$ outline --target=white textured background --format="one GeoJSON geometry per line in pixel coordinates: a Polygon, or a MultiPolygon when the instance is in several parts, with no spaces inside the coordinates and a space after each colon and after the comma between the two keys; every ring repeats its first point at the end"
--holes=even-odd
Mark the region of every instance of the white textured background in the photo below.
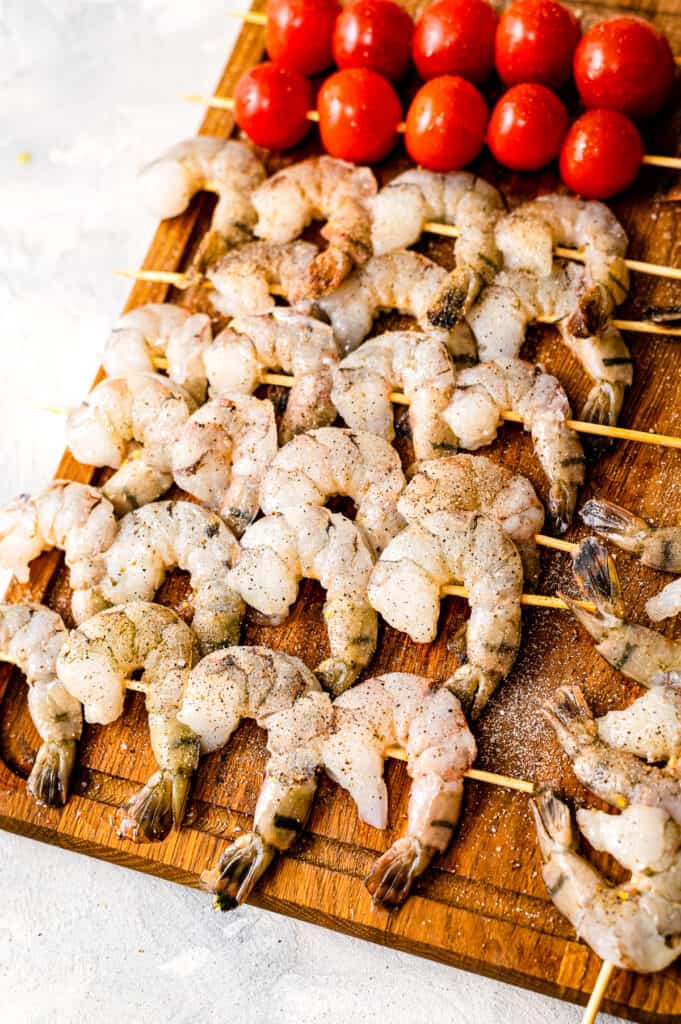
{"type": "MultiPolygon", "coordinates": [[[[134,171],[160,150],[196,130],[202,112],[177,99],[184,92],[210,92],[225,61],[238,26],[225,15],[230,0],[0,0],[0,502],[21,490],[33,491],[50,478],[64,446],[61,420],[40,406],[66,407],[78,401],[89,386],[107,330],[123,304],[127,286],[111,275],[112,268],[138,266],[156,225],[136,203],[134,171]],[[29,165],[17,162],[21,152],[32,154],[29,165]]],[[[206,895],[0,832],[0,1019],[6,1024],[231,1021],[252,1024],[330,1024],[377,1020],[391,1024],[539,1024],[551,1018],[556,1024],[578,1023],[578,1008],[247,907],[224,917],[213,912],[206,895]]]]}

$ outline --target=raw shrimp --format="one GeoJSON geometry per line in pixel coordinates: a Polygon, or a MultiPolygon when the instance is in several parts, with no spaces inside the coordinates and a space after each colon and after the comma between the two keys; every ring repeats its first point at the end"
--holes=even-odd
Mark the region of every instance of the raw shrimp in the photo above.
{"type": "Polygon", "coordinates": [[[388,823],[388,795],[383,776],[383,764],[391,747],[400,746],[407,753],[407,771],[412,780],[406,834],[399,839],[374,864],[365,882],[375,902],[389,907],[399,905],[407,896],[414,880],[425,871],[433,857],[447,849],[458,823],[463,795],[463,775],[472,765],[477,754],[475,741],[469,730],[459,702],[446,686],[420,676],[404,673],[391,673],[367,680],[335,700],[333,706],[333,726],[323,745],[324,766],[330,777],[348,791],[355,802],[361,819],[374,827],[385,829],[388,823]]]}
{"type": "Polygon", "coordinates": [[[576,816],[579,828],[594,849],[607,852],[636,876],[635,883],[637,889],[654,890],[669,899],[681,900],[681,861],[678,856],[681,851],[681,827],[668,816],[663,808],[633,804],[617,814],[583,808],[577,811],[576,816]]]}
{"type": "Polygon", "coordinates": [[[596,649],[605,660],[620,672],[647,687],[658,685],[667,672],[681,672],[681,642],[669,639],[654,630],[627,622],[624,617],[621,588],[614,565],[603,545],[594,538],[587,538],[581,544],[574,558],[574,570],[577,580],[585,594],[596,606],[595,614],[587,611],[565,595],[561,595],[578,621],[596,641],[596,649]]]}
{"type": "MultiPolygon", "coordinates": [[[[579,514],[586,524],[624,550],[636,555],[643,564],[661,570],[681,574],[681,526],[654,527],[644,520],[612,502],[594,499],[586,503],[579,514]]],[[[681,580],[675,580],[647,602],[646,610],[651,619],[658,621],[681,612],[681,580]]]]}
{"type": "Polygon", "coordinates": [[[240,536],[257,514],[259,507],[259,490],[262,476],[278,451],[276,422],[272,402],[247,395],[235,395],[216,398],[200,407],[185,423],[172,447],[171,458],[173,475],[176,483],[222,517],[236,535],[240,536]]]}
{"type": "Polygon", "coordinates": [[[681,951],[681,905],[669,902],[654,892],[641,891],[634,885],[614,886],[599,872],[577,853],[577,839],[568,807],[549,790],[544,789],[531,801],[543,863],[543,878],[555,906],[572,924],[578,933],[601,958],[622,968],[644,973],[662,970],[672,962],[681,951]]]}
{"type": "Polygon", "coordinates": [[[676,761],[681,753],[681,676],[677,673],[668,673],[655,686],[623,710],[612,710],[596,720],[599,738],[609,746],[626,751],[650,762],[676,761]]]}
{"type": "Polygon", "coordinates": [[[279,244],[294,241],[313,220],[326,220],[320,234],[328,241],[328,247],[313,259],[300,283],[298,298],[315,298],[337,288],[354,267],[364,264],[372,254],[371,235],[371,221],[368,202],[377,192],[377,182],[369,167],[359,167],[326,155],[311,158],[285,168],[268,179],[253,192],[251,199],[259,217],[254,233],[267,241],[279,244]]]}
{"type": "Polygon", "coordinates": [[[171,303],[142,305],[120,318],[108,338],[103,355],[103,367],[108,376],[124,376],[137,372],[155,372],[157,357],[167,358],[167,374],[172,381],[185,387],[198,404],[206,398],[206,374],[203,361],[204,354],[212,339],[211,320],[206,314],[190,314],[188,310],[171,303]]]}
{"type": "Polygon", "coordinates": [[[116,605],[137,600],[151,600],[161,585],[169,568],[179,567],[190,573],[194,610],[192,625],[204,653],[225,645],[238,643],[244,607],[240,598],[227,584],[227,572],[238,556],[238,542],[218,515],[190,502],[182,501],[165,501],[153,503],[131,513],[121,520],[117,536],[105,556],[106,573],[98,588],[104,600],[116,605]]]}
{"type": "Polygon", "coordinates": [[[30,562],[42,552],[56,548],[64,551],[66,563],[70,570],[70,584],[73,591],[72,608],[74,617],[78,623],[102,608],[94,589],[104,573],[103,555],[115,538],[118,529],[113,507],[100,490],[92,486],[71,481],[55,480],[35,497],[21,495],[0,509],[0,568],[11,570],[20,582],[28,582],[30,562]]]}
{"type": "Polygon", "coordinates": [[[578,434],[565,423],[572,415],[567,397],[560,383],[541,368],[517,359],[505,359],[464,369],[457,378],[457,386],[450,403],[442,414],[462,448],[474,450],[490,443],[495,438],[503,410],[510,410],[521,416],[524,428],[531,433],[535,451],[550,484],[548,503],[550,513],[561,533],[570,524],[577,500],[578,489],[584,481],[585,457],[578,434]]]}
{"type": "Polygon", "coordinates": [[[399,175],[383,188],[370,203],[373,215],[372,238],[375,255],[379,255],[398,248],[406,248],[418,240],[427,221],[435,221],[455,225],[460,232],[454,246],[457,267],[446,279],[440,296],[435,298],[430,319],[437,326],[450,328],[465,315],[485,283],[490,283],[501,268],[501,258],[495,242],[495,226],[504,209],[503,199],[497,189],[482,179],[468,172],[436,173],[420,168],[413,168],[399,175]]]}
{"type": "Polygon", "coordinates": [[[274,308],[275,302],[272,292],[282,295],[289,303],[301,299],[301,283],[305,278],[308,267],[318,252],[316,246],[303,240],[279,245],[262,241],[247,243],[228,253],[207,269],[206,276],[215,288],[210,293],[210,298],[216,310],[225,316],[236,317],[265,313],[274,308]]]}
{"type": "Polygon", "coordinates": [[[187,391],[162,376],[148,373],[133,373],[126,377],[107,378],[98,384],[81,405],[70,413],[67,422],[67,443],[77,461],[97,466],[109,466],[118,470],[102,488],[102,493],[111,501],[117,514],[121,515],[154,500],[172,484],[171,447],[181,427],[196,408],[196,404],[187,391]],[[132,446],[133,441],[140,446],[135,450],[132,446]]]}
{"type": "Polygon", "coordinates": [[[277,854],[288,849],[300,835],[308,817],[316,789],[318,770],[321,764],[321,742],[330,725],[332,711],[329,696],[322,692],[316,677],[298,658],[263,647],[235,647],[208,655],[192,670],[177,718],[200,738],[202,754],[224,747],[242,719],[250,718],[267,731],[269,757],[255,810],[253,830],[240,836],[223,853],[215,870],[202,874],[202,880],[215,894],[216,907],[223,910],[231,909],[245,900],[277,854]]]}
{"type": "Polygon", "coordinates": [[[597,724],[580,688],[563,686],[558,689],[544,706],[544,713],[555,732],[559,743],[570,759],[576,776],[589,790],[612,806],[623,809],[631,804],[663,808],[674,821],[681,824],[681,786],[677,770],[651,766],[627,751],[610,748],[599,736],[597,724]]]}
{"type": "Polygon", "coordinates": [[[251,606],[278,623],[287,615],[297,596],[299,582],[302,578],[317,579],[326,591],[323,615],[327,629],[331,656],[316,668],[317,675],[332,693],[340,693],[352,684],[371,659],[377,642],[377,617],[367,600],[367,586],[374,560],[372,551],[360,528],[342,515],[323,508],[304,506],[260,518],[242,536],[239,559],[228,575],[228,584],[251,606]]]}
{"type": "Polygon", "coordinates": [[[178,828],[183,818],[191,782],[199,757],[199,740],[189,727],[178,722],[177,715],[190,671],[198,659],[198,645],[193,632],[171,609],[146,602],[136,601],[98,613],[69,635],[57,659],[57,674],[67,691],[82,702],[86,722],[108,724],[122,715],[126,687],[130,685],[134,673],[142,670],[142,678],[133,685],[145,691],[151,744],[159,769],[120,811],[119,836],[136,841],[163,840],[173,824],[178,828]]]}
{"type": "MultiPolygon", "coordinates": [[[[395,310],[414,317],[423,331],[433,333],[434,329],[428,317],[428,311],[438,297],[441,302],[441,290],[449,274],[444,268],[416,252],[400,249],[371,259],[361,268],[355,271],[336,291],[319,299],[317,304],[329,318],[342,354],[353,351],[369,334],[375,317],[382,310],[395,310]]],[[[476,361],[476,349],[470,329],[463,323],[452,330],[439,332],[449,349],[455,362],[461,366],[476,361]]]]}
{"type": "Polygon", "coordinates": [[[539,558],[535,535],[541,532],[544,522],[544,510],[530,481],[481,455],[460,454],[422,463],[398,500],[398,510],[408,523],[417,524],[426,516],[435,512],[479,512],[490,516],[498,522],[517,547],[523,562],[526,579],[535,582],[539,571],[539,558]]]}
{"type": "Polygon", "coordinates": [[[500,682],[509,672],[515,660],[520,644],[523,567],[517,548],[497,521],[481,514],[441,511],[428,514],[399,533],[384,550],[371,575],[368,590],[370,603],[392,627],[407,633],[416,643],[428,643],[436,638],[442,587],[460,580],[467,588],[471,614],[466,626],[466,662],[457,669],[447,683],[474,718],[478,717],[500,682]]]}
{"type": "Polygon", "coordinates": [[[355,430],[372,432],[391,442],[395,435],[391,394],[393,390],[402,389],[409,400],[409,417],[416,460],[432,459],[455,448],[455,442],[440,413],[448,404],[455,385],[456,376],[449,350],[440,337],[412,331],[395,331],[368,339],[342,361],[333,374],[332,400],[347,426],[355,430]]]}
{"type": "Polygon", "coordinates": [[[288,508],[323,505],[331,497],[339,494],[353,498],[357,507],[356,523],[360,525],[378,553],[402,527],[403,521],[397,510],[397,500],[405,485],[405,480],[398,454],[392,446],[382,438],[364,431],[353,432],[347,429],[327,427],[299,435],[280,450],[263,477],[260,495],[261,508],[265,514],[284,511],[288,508]]]}
{"type": "Polygon", "coordinates": [[[28,706],[31,718],[42,741],[27,783],[28,789],[38,803],[50,806],[63,805],[66,801],[76,754],[76,745],[82,730],[82,709],[80,703],[63,686],[56,674],[56,660],[68,634],[58,613],[40,604],[0,604],[0,648],[2,659],[17,665],[24,674],[29,685],[28,706]]]}
{"type": "Polygon", "coordinates": [[[205,356],[204,361],[213,394],[253,393],[261,381],[263,374],[271,370],[282,370],[294,377],[279,430],[280,442],[284,444],[298,433],[317,427],[330,425],[336,419],[336,410],[330,396],[332,370],[338,362],[338,348],[331,326],[287,308],[277,308],[262,316],[245,316],[232,321],[230,327],[219,334],[205,356]]]}

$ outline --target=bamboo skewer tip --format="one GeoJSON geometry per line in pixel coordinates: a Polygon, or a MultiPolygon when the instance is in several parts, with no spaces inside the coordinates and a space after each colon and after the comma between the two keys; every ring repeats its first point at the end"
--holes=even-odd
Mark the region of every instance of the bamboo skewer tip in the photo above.
{"type": "Polygon", "coordinates": [[[615,969],[615,965],[611,962],[606,960],[602,964],[595,985],[588,1002],[581,1020],[581,1024],[594,1024],[600,1008],[605,992],[615,969]]]}

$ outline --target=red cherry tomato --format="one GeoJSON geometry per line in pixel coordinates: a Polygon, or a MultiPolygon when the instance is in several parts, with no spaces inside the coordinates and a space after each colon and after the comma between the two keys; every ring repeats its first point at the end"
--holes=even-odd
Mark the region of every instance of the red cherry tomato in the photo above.
{"type": "Polygon", "coordinates": [[[392,0],[354,0],[337,18],[333,36],[333,57],[339,68],[368,67],[395,81],[403,78],[408,69],[411,55],[411,42],[414,28],[412,20],[405,10],[392,0]]]}
{"type": "Polygon", "coordinates": [[[589,199],[606,199],[629,187],[636,177],[643,157],[643,146],[639,132],[631,120],[620,112],[609,110],[593,110],[585,113],[571,126],[564,141],[560,157],[560,171],[563,181],[575,192],[589,199]]]}
{"type": "Polygon", "coordinates": [[[314,103],[312,88],[308,80],[298,73],[277,64],[269,62],[254,66],[242,76],[235,90],[234,116],[237,124],[257,145],[270,149],[286,149],[301,141],[311,126],[306,114],[314,103]]]}
{"type": "Polygon", "coordinates": [[[441,76],[426,83],[417,93],[408,111],[406,122],[405,144],[410,155],[418,164],[432,171],[445,172],[456,170],[471,162],[482,149],[489,112],[486,102],[476,87],[462,78],[455,76],[441,76]]]}
{"type": "Polygon", "coordinates": [[[335,157],[357,163],[373,163],[384,157],[396,145],[402,113],[400,101],[392,85],[382,76],[369,68],[350,68],[334,73],[323,83],[318,95],[319,126],[322,142],[327,152],[335,157]]]}
{"type": "Polygon", "coordinates": [[[654,113],[663,103],[672,88],[675,71],[675,63],[668,41],[654,26],[640,18],[627,16],[609,19],[596,25],[585,34],[576,51],[574,61],[574,76],[579,93],[586,107],[615,109],[634,117],[646,117],[654,113]]]}
{"type": "Polygon", "coordinates": [[[337,0],[268,0],[265,39],[266,50],[271,59],[305,75],[313,75],[327,68],[332,63],[332,35],[336,19],[341,9],[337,0]]]}
{"type": "Polygon", "coordinates": [[[459,75],[475,83],[483,82],[492,72],[494,61],[494,39],[498,21],[497,14],[486,0],[436,0],[424,12],[416,24],[412,46],[414,62],[421,77],[427,79],[446,74],[459,75]]]}
{"type": "Polygon", "coordinates": [[[553,87],[560,87],[571,76],[573,55],[581,34],[579,22],[573,13],[556,0],[517,0],[501,15],[495,41],[495,63],[499,75],[507,85],[534,82],[553,87]]]}
{"type": "Polygon", "coordinates": [[[553,92],[541,84],[529,83],[514,86],[503,95],[492,112],[487,135],[487,141],[492,154],[502,165],[517,170],[530,171],[542,168],[557,156],[568,127],[568,116],[564,105],[553,92]]]}

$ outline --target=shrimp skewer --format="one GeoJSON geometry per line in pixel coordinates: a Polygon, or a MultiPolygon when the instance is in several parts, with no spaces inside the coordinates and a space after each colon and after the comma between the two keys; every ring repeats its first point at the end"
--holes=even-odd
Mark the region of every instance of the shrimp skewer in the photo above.
{"type": "Polygon", "coordinates": [[[315,298],[337,288],[354,268],[366,262],[372,254],[371,235],[371,222],[368,203],[376,193],[377,183],[370,168],[356,166],[325,155],[306,160],[283,169],[260,185],[250,197],[259,217],[254,233],[266,241],[279,244],[294,241],[313,220],[327,220],[320,234],[328,241],[328,247],[311,261],[291,300],[315,298]]]}
{"type": "MultiPolygon", "coordinates": [[[[225,316],[236,317],[267,313],[275,307],[274,294],[281,295],[288,301],[294,301],[299,294],[300,282],[307,273],[309,266],[318,253],[316,246],[306,241],[297,241],[279,245],[263,241],[253,241],[240,246],[208,266],[205,277],[214,287],[209,296],[215,309],[225,316]]],[[[191,274],[185,279],[185,288],[195,282],[191,274]]]]}
{"type": "Polygon", "coordinates": [[[191,729],[176,720],[188,675],[199,657],[198,645],[192,630],[170,609],[145,602],[137,601],[101,612],[70,633],[57,658],[57,675],[68,692],[82,702],[86,722],[108,724],[122,715],[126,687],[135,672],[142,670],[141,680],[135,686],[145,689],[151,745],[159,767],[149,780],[120,811],[119,836],[134,841],[157,841],[165,838],[173,824],[178,828],[183,818],[191,782],[199,757],[199,741],[191,729]]]}
{"type": "Polygon", "coordinates": [[[231,909],[244,901],[277,854],[286,851],[303,831],[314,797],[321,760],[321,739],[328,729],[331,717],[331,703],[312,672],[297,658],[263,647],[235,647],[206,656],[191,672],[177,718],[200,738],[202,754],[224,747],[243,718],[250,718],[267,731],[269,759],[256,806],[252,831],[241,835],[223,852],[216,869],[202,874],[202,882],[215,893],[215,905],[222,910],[231,909]]]}
{"type": "Polygon", "coordinates": [[[82,709],[80,703],[63,686],[56,674],[57,657],[68,634],[58,613],[40,604],[0,604],[0,646],[4,659],[17,665],[26,677],[29,686],[28,705],[31,718],[42,741],[27,783],[28,790],[39,804],[58,807],[66,802],[76,754],[76,746],[82,731],[82,709]]]}
{"type": "Polygon", "coordinates": [[[624,710],[612,710],[596,720],[599,738],[610,747],[626,751],[651,763],[663,761],[675,762],[681,753],[681,676],[677,673],[670,673],[660,678],[660,682],[624,710]]]}
{"type": "Polygon", "coordinates": [[[459,703],[447,686],[422,677],[405,673],[390,673],[366,681],[337,698],[333,705],[333,725],[324,741],[322,756],[327,774],[350,793],[362,820],[377,828],[387,828],[388,796],[383,776],[383,764],[391,747],[397,745],[406,751],[408,772],[412,780],[406,834],[375,862],[365,884],[377,904],[393,908],[405,900],[415,879],[424,872],[433,858],[447,848],[458,823],[463,795],[463,776],[475,759],[477,750],[459,703]]]}
{"type": "MultiPolygon", "coordinates": [[[[586,524],[624,550],[634,554],[645,565],[668,572],[681,573],[681,527],[653,527],[643,519],[629,512],[620,506],[606,500],[591,500],[585,504],[580,513],[581,517],[586,524]]],[[[681,612],[681,581],[675,580],[646,603],[646,612],[652,620],[659,621],[681,612]]]]}

